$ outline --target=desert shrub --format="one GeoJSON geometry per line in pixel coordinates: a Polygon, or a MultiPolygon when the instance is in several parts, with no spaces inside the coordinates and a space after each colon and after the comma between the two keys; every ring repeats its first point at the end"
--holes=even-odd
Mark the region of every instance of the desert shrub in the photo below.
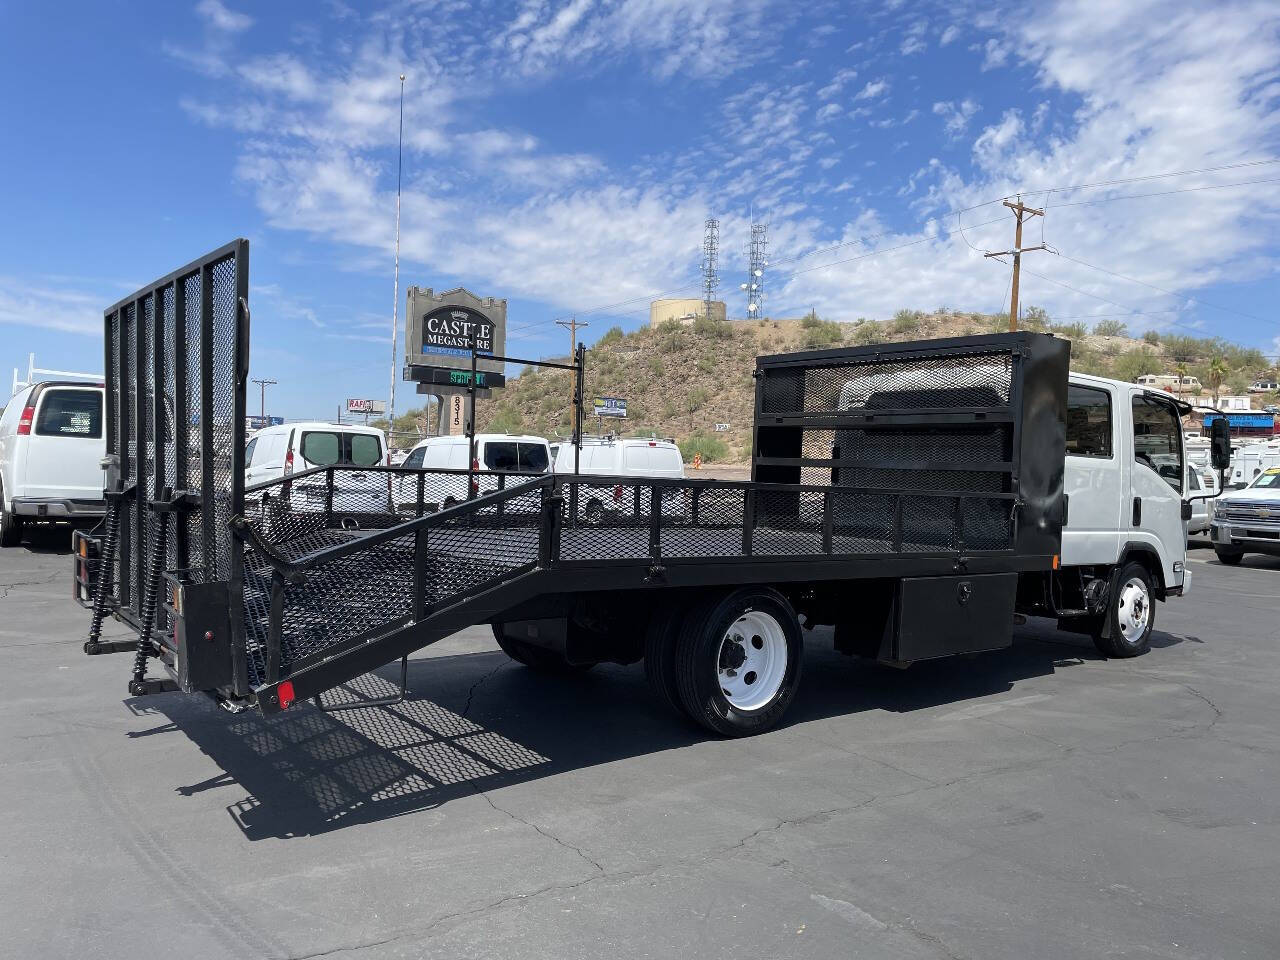
{"type": "Polygon", "coordinates": [[[1113,319],[1099,320],[1094,326],[1093,331],[1094,335],[1113,337],[1125,336],[1127,333],[1127,326],[1121,321],[1113,319]]]}
{"type": "Polygon", "coordinates": [[[903,334],[912,332],[918,329],[924,314],[919,310],[900,309],[894,315],[891,322],[891,329],[894,334],[903,334]]]}
{"type": "Polygon", "coordinates": [[[1078,322],[1068,323],[1051,323],[1049,326],[1049,331],[1063,338],[1074,340],[1079,340],[1086,336],[1088,332],[1086,325],[1082,322],[1078,322]]]}
{"type": "Polygon", "coordinates": [[[614,326],[604,333],[598,342],[601,345],[614,343],[622,341],[625,335],[620,326],[614,326]]]}
{"type": "Polygon", "coordinates": [[[855,345],[867,345],[883,341],[883,335],[880,329],[880,324],[872,321],[859,324],[853,331],[851,339],[855,345]]]}
{"type": "Polygon", "coordinates": [[[1154,330],[1148,330],[1143,333],[1142,339],[1147,343],[1153,345],[1159,345],[1161,341],[1160,334],[1154,330]]]}
{"type": "Polygon", "coordinates": [[[719,321],[703,316],[699,316],[694,321],[692,328],[695,335],[703,338],[720,340],[732,337],[732,332],[727,321],[719,321]]]}
{"type": "Polygon", "coordinates": [[[842,330],[838,322],[818,320],[816,323],[804,330],[801,340],[802,347],[806,349],[820,349],[838,344],[843,340],[842,330]]]}
{"type": "Polygon", "coordinates": [[[677,442],[682,456],[686,463],[690,462],[696,454],[700,454],[704,463],[723,461],[728,457],[729,449],[726,443],[716,435],[699,431],[691,434],[677,442]]]}

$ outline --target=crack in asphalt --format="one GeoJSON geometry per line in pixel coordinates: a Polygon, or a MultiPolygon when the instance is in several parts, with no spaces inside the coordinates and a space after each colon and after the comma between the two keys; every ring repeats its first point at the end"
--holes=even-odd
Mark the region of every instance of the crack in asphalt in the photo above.
{"type": "Polygon", "coordinates": [[[495,675],[506,664],[501,662],[472,684],[468,691],[465,703],[460,715],[463,718],[467,718],[473,702],[474,697],[479,688],[495,675]]]}
{"type": "Polygon", "coordinates": [[[556,835],[533,821],[521,817],[496,803],[487,792],[477,790],[478,795],[482,797],[496,811],[506,815],[515,821],[531,828],[541,835],[561,846],[575,853],[603,875],[604,867],[580,848],[556,835]]]}

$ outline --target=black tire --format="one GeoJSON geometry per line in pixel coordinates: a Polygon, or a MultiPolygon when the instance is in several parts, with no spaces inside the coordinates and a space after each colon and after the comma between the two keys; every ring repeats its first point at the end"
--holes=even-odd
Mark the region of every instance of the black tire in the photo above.
{"type": "Polygon", "coordinates": [[[0,483],[0,547],[9,548],[18,546],[21,542],[23,523],[21,518],[3,508],[4,500],[3,485],[0,483]]]}
{"type": "Polygon", "coordinates": [[[1127,658],[1142,655],[1148,651],[1155,620],[1155,603],[1150,574],[1142,563],[1130,562],[1124,565],[1112,579],[1107,600],[1107,609],[1098,629],[1093,635],[1095,646],[1104,657],[1127,658]],[[1109,636],[1102,635],[1101,623],[1110,624],[1109,636]]]}
{"type": "MultiPolygon", "coordinates": [[[[676,649],[676,672],[680,701],[691,718],[710,731],[728,737],[748,736],[766,731],[780,720],[795,694],[802,673],[803,643],[799,622],[789,602],[774,589],[757,587],[745,587],[695,606],[683,620],[676,649]],[[772,647],[780,646],[786,651],[776,689],[766,702],[748,709],[733,705],[722,687],[721,670],[726,649],[723,644],[732,628],[750,614],[764,614],[782,633],[772,647]]],[[[744,651],[748,643],[761,640],[760,650],[767,644],[762,638],[753,636],[750,640],[738,644],[744,651]]],[[[751,684],[752,669],[743,674],[746,683],[751,684]]]]}
{"type": "Polygon", "coordinates": [[[1244,551],[1239,549],[1225,548],[1215,546],[1214,550],[1216,556],[1221,564],[1233,566],[1238,565],[1242,560],[1244,555],[1244,551]]]}
{"type": "Polygon", "coordinates": [[[670,604],[662,607],[651,617],[647,626],[644,642],[644,667],[647,680],[657,699],[669,709],[683,716],[688,716],[680,697],[676,665],[676,650],[682,619],[688,611],[681,604],[670,604]]]}
{"type": "Polygon", "coordinates": [[[531,644],[506,635],[503,623],[491,624],[494,637],[499,646],[510,658],[523,665],[539,672],[566,674],[580,673],[590,669],[594,664],[571,664],[558,652],[531,644]]]}
{"type": "Polygon", "coordinates": [[[594,526],[598,525],[603,521],[604,511],[601,501],[595,498],[588,500],[583,509],[583,519],[586,524],[594,526]]]}

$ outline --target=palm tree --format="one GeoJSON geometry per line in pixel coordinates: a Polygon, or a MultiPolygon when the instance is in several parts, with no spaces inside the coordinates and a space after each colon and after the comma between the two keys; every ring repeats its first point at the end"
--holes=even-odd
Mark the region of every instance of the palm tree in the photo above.
{"type": "Polygon", "coordinates": [[[1220,390],[1229,373],[1229,368],[1224,358],[1220,355],[1214,357],[1209,364],[1208,373],[1208,383],[1212,392],[1213,402],[1215,408],[1218,403],[1220,390]]]}
{"type": "Polygon", "coordinates": [[[1179,358],[1177,362],[1176,370],[1178,377],[1178,394],[1180,398],[1183,392],[1184,382],[1188,373],[1188,366],[1185,358],[1179,358]]]}

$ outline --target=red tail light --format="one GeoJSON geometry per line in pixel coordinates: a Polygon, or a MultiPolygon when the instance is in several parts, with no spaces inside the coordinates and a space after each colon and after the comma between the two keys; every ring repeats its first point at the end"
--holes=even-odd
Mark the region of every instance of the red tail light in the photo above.
{"type": "Polygon", "coordinates": [[[294,687],[291,681],[287,680],[278,685],[277,690],[277,694],[281,710],[287,709],[295,702],[295,694],[294,687]]]}
{"type": "Polygon", "coordinates": [[[288,449],[284,462],[284,475],[289,476],[293,473],[294,467],[294,454],[292,449],[288,449]]]}
{"type": "Polygon", "coordinates": [[[613,492],[613,497],[616,502],[621,502],[623,495],[623,489],[621,485],[616,485],[613,492]]]}
{"type": "Polygon", "coordinates": [[[30,402],[22,411],[16,430],[17,435],[30,435],[34,419],[35,409],[34,402],[30,402]]]}
{"type": "Polygon", "coordinates": [[[479,470],[480,467],[478,459],[472,459],[471,470],[479,470]]]}

